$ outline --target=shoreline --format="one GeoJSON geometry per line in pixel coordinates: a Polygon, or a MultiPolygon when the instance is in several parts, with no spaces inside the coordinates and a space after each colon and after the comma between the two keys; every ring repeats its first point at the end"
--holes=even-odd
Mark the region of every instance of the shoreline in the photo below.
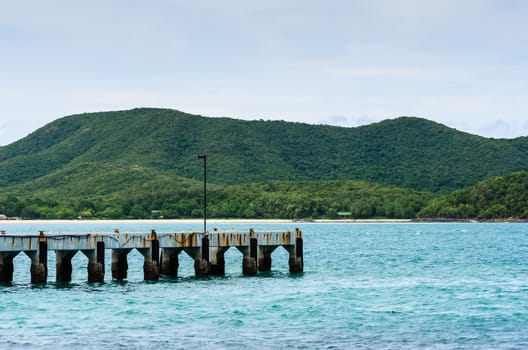
{"type": "MultiPolygon", "coordinates": [[[[10,219],[8,220],[0,220],[0,224],[6,223],[8,224],[25,223],[29,224],[50,223],[87,224],[88,223],[155,223],[168,224],[172,223],[189,224],[202,224],[204,219],[107,219],[95,219],[91,220],[75,219],[71,220],[63,219],[10,219]]],[[[215,224],[216,223],[267,223],[271,224],[292,223],[407,223],[412,222],[411,219],[339,219],[333,220],[329,219],[313,220],[270,219],[207,219],[207,223],[215,224]]]]}
{"type": "MultiPolygon", "coordinates": [[[[341,223],[358,223],[362,224],[369,223],[390,223],[394,224],[399,223],[528,223],[527,219],[510,219],[479,220],[473,219],[461,219],[457,220],[445,219],[312,219],[238,219],[208,219],[207,223],[215,224],[230,223],[239,223],[243,224],[248,223],[277,224],[288,223],[295,224],[320,223],[324,224],[341,223]]],[[[101,223],[148,223],[171,224],[199,224],[203,223],[203,219],[87,219],[73,219],[71,220],[65,219],[1,219],[0,224],[44,224],[51,223],[78,224],[101,223]]]]}

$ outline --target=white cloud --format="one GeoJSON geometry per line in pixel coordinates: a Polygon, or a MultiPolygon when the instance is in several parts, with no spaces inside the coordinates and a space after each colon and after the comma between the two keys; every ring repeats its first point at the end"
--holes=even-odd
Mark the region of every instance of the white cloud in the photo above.
{"type": "Polygon", "coordinates": [[[331,115],[321,120],[319,124],[324,124],[337,126],[352,127],[356,127],[370,124],[381,121],[370,117],[366,115],[362,115],[357,117],[350,117],[342,115],[331,115]]]}
{"type": "Polygon", "coordinates": [[[320,121],[321,124],[324,124],[338,126],[348,126],[352,123],[351,122],[350,118],[340,115],[332,115],[320,121]]]}
{"type": "Polygon", "coordinates": [[[522,124],[515,121],[507,121],[502,119],[498,119],[489,124],[486,124],[482,126],[474,127],[475,132],[480,135],[488,137],[499,138],[514,138],[522,136],[528,136],[528,124],[526,123],[522,124]]]}

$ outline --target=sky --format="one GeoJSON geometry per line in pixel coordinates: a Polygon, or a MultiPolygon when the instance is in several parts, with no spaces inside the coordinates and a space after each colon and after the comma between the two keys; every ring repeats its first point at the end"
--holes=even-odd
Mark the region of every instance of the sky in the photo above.
{"type": "Polygon", "coordinates": [[[488,137],[507,138],[528,136],[528,1],[520,0],[252,0],[92,0],[88,1],[70,0],[0,0],[0,145],[6,145],[63,116],[79,113],[149,107],[169,108],[212,117],[224,116],[242,119],[282,120],[353,127],[401,116],[416,116],[435,121],[460,130],[488,137]]]}

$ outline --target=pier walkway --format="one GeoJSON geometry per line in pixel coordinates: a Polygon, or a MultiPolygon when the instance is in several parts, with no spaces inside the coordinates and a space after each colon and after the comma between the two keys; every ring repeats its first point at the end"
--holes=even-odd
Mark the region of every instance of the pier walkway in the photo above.
{"type": "Polygon", "coordinates": [[[71,282],[73,256],[80,250],[88,259],[88,282],[103,282],[105,274],[105,250],[111,250],[111,266],[112,278],[116,280],[126,280],[128,267],[127,254],[135,248],[144,256],[143,270],[145,280],[158,280],[160,275],[178,276],[178,256],[182,251],[194,259],[195,276],[221,275],[225,273],[224,253],[230,248],[235,247],[243,254],[242,269],[244,275],[255,275],[259,271],[270,271],[272,262],[271,254],[278,247],[284,247],[289,253],[289,272],[303,272],[303,247],[302,232],[298,228],[294,231],[238,232],[232,231],[194,232],[172,233],[157,233],[154,229],[149,233],[122,233],[117,230],[112,233],[46,233],[42,231],[35,234],[11,234],[0,231],[0,282],[12,283],[14,270],[13,259],[23,251],[31,260],[31,283],[46,283],[48,274],[48,251],[55,251],[56,259],[56,282],[71,282]]]}

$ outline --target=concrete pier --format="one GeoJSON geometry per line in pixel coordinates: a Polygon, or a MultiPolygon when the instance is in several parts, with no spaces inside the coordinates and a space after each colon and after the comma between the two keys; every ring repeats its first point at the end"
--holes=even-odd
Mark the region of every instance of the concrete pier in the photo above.
{"type": "Polygon", "coordinates": [[[224,232],[217,231],[204,233],[198,232],[168,233],[157,233],[154,229],[149,233],[121,233],[117,231],[113,233],[57,234],[40,232],[39,234],[9,234],[2,232],[0,236],[0,282],[12,283],[14,270],[13,259],[23,251],[31,260],[31,283],[45,283],[48,275],[48,251],[55,251],[56,277],[57,282],[68,282],[72,280],[72,259],[79,250],[88,258],[88,282],[104,282],[105,274],[105,250],[111,250],[111,262],[112,280],[123,280],[127,278],[128,264],[127,255],[134,248],[144,256],[143,269],[145,280],[156,281],[161,275],[178,277],[179,255],[182,251],[194,260],[195,276],[220,276],[225,274],[225,252],[231,248],[235,248],[242,253],[242,271],[244,275],[254,275],[261,271],[269,271],[272,266],[272,253],[281,246],[289,252],[289,271],[293,273],[302,272],[304,268],[302,234],[300,230],[291,231],[241,232],[228,231],[224,232]]]}

